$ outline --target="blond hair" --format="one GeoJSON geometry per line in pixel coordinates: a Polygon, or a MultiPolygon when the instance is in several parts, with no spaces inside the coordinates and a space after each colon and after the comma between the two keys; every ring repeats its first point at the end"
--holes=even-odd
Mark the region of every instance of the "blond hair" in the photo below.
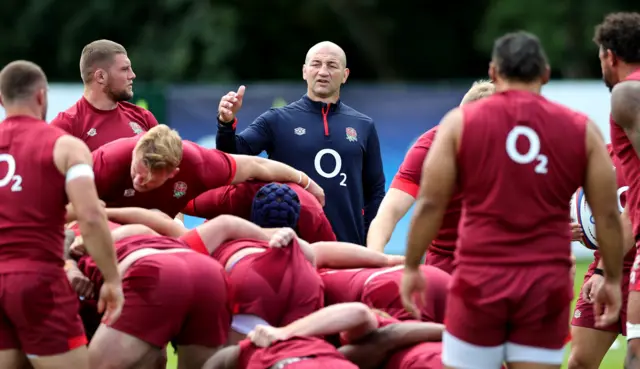
{"type": "Polygon", "coordinates": [[[103,39],[101,40],[93,41],[85,46],[82,51],[80,61],[80,66],[81,78],[85,84],[91,82],[93,79],[93,74],[97,68],[108,68],[114,60],[115,55],[120,54],[126,55],[127,53],[126,49],[121,45],[109,40],[103,39]]]}
{"type": "Polygon", "coordinates": [[[495,85],[491,81],[487,80],[480,80],[475,82],[464,96],[460,104],[463,105],[490,96],[495,93],[495,85]]]}
{"type": "Polygon", "coordinates": [[[178,167],[182,159],[183,153],[183,149],[182,140],[177,131],[173,130],[165,125],[159,125],[154,127],[144,134],[137,143],[133,153],[141,159],[146,167],[152,172],[172,170],[178,167]]]}

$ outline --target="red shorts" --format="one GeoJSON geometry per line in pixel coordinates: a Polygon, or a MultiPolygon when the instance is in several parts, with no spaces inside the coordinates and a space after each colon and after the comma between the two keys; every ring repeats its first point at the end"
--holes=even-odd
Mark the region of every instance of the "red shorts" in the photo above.
{"type": "MultiPolygon", "coordinates": [[[[594,315],[593,304],[584,300],[581,291],[575,307],[574,314],[571,323],[574,326],[589,328],[605,331],[616,332],[626,336],[627,306],[629,287],[629,278],[632,269],[624,266],[621,286],[622,290],[622,303],[619,321],[605,328],[596,328],[594,315]]],[[[583,281],[583,285],[593,276],[593,272],[597,265],[598,264],[594,261],[589,267],[583,281]]]]}
{"type": "Polygon", "coordinates": [[[61,268],[59,273],[26,272],[22,273],[0,274],[0,350],[13,349],[18,349],[28,355],[47,356],[62,354],[87,344],[81,319],[78,313],[79,308],[77,295],[70,285],[64,272],[61,268]]]}
{"type": "Polygon", "coordinates": [[[233,293],[234,313],[253,315],[260,317],[273,326],[284,326],[298,319],[306,316],[322,308],[324,301],[324,287],[322,281],[315,268],[307,261],[298,244],[295,240],[291,245],[283,248],[272,248],[260,253],[246,255],[233,265],[228,273],[228,277],[233,293]]]}
{"type": "MultiPolygon", "coordinates": [[[[380,309],[395,318],[402,321],[415,319],[403,306],[399,292],[399,288],[401,281],[403,270],[399,269],[386,273],[382,273],[373,277],[365,283],[361,297],[361,302],[373,308],[380,309]]],[[[421,320],[426,321],[440,323],[444,321],[449,283],[452,277],[445,272],[433,266],[421,265],[420,268],[426,280],[427,286],[425,299],[426,303],[421,309],[421,320]]]]}
{"type": "Polygon", "coordinates": [[[391,355],[383,369],[403,369],[407,368],[414,369],[439,369],[443,368],[442,360],[441,356],[442,352],[442,342],[425,342],[396,351],[391,355]]]}
{"type": "Polygon", "coordinates": [[[127,270],[123,279],[123,287],[125,298],[125,305],[119,319],[112,325],[113,329],[129,334],[157,347],[163,347],[170,341],[178,345],[198,345],[208,347],[216,347],[226,343],[232,316],[231,308],[228,302],[228,289],[223,267],[217,262],[209,257],[193,252],[156,254],[146,256],[138,260],[127,270]]]}
{"type": "Polygon", "coordinates": [[[454,272],[455,268],[454,263],[454,255],[452,254],[449,255],[430,250],[429,248],[425,256],[425,265],[430,265],[438,268],[450,274],[454,272]]]}
{"type": "Polygon", "coordinates": [[[447,315],[445,323],[447,332],[458,339],[477,346],[498,346],[508,342],[520,345],[550,349],[562,349],[569,332],[568,322],[573,294],[573,286],[569,266],[555,265],[497,267],[480,265],[458,265],[452,280],[447,307],[447,315]]]}
{"type": "Polygon", "coordinates": [[[633,291],[640,292],[640,278],[638,278],[638,274],[640,271],[640,248],[636,245],[638,251],[637,251],[635,259],[633,264],[631,268],[629,280],[629,291],[633,291]]]}

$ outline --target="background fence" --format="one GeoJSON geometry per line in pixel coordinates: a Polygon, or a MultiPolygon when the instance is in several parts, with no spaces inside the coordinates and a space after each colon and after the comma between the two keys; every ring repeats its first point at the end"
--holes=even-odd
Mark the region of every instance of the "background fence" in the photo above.
{"type": "MultiPolygon", "coordinates": [[[[342,101],[373,118],[379,133],[387,186],[400,165],[408,148],[424,132],[436,125],[447,111],[458,104],[471,83],[449,85],[347,84],[343,90],[342,101]]],[[[178,85],[165,87],[140,84],[136,86],[135,102],[148,107],[157,117],[160,122],[167,124],[178,130],[183,137],[210,148],[215,147],[216,122],[215,118],[220,97],[228,91],[237,89],[237,85],[178,85]]],[[[608,141],[609,93],[601,81],[560,81],[551,83],[544,88],[543,94],[552,100],[562,103],[587,114],[596,121],[608,141]]],[[[258,84],[248,84],[242,109],[238,116],[239,122],[238,129],[242,130],[256,117],[273,106],[279,106],[295,100],[304,94],[305,88],[302,83],[286,84],[258,84]]],[[[50,88],[48,120],[74,103],[82,94],[82,84],[52,84],[50,88]]],[[[411,212],[398,224],[387,250],[396,253],[403,253],[411,212]]],[[[591,254],[585,247],[577,246],[574,250],[579,257],[588,258],[591,254]]],[[[192,227],[201,223],[203,219],[187,217],[185,225],[192,227]]],[[[0,119],[5,113],[0,107],[0,119]]]]}

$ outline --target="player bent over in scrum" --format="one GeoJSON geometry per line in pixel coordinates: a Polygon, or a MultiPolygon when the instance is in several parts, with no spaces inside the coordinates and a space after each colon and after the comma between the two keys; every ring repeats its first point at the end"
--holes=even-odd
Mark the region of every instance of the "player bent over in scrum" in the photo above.
{"type": "MultiPolygon", "coordinates": [[[[348,269],[320,269],[319,273],[324,284],[325,298],[325,305],[349,302],[361,302],[372,308],[378,309],[388,314],[394,318],[403,321],[416,319],[403,306],[399,291],[402,275],[402,265],[392,267],[348,269]]],[[[420,269],[429,286],[424,298],[424,304],[420,306],[420,315],[419,320],[430,322],[443,323],[446,309],[446,302],[451,275],[434,266],[421,265],[420,269]]]]}
{"type": "Polygon", "coordinates": [[[252,368],[259,369],[282,368],[351,368],[374,369],[380,366],[393,350],[423,341],[440,341],[443,328],[441,324],[427,323],[398,323],[378,330],[379,322],[377,315],[366,306],[359,303],[346,303],[331,306],[320,310],[281,328],[277,328],[266,325],[259,325],[248,334],[248,339],[243,340],[236,346],[231,346],[216,353],[205,365],[204,369],[239,369],[252,368]],[[346,341],[358,341],[358,344],[343,346],[338,350],[320,337],[339,334],[346,341]]]}
{"type": "Polygon", "coordinates": [[[629,290],[629,279],[636,253],[630,222],[627,211],[623,211],[626,204],[626,192],[628,188],[622,174],[621,166],[617,157],[613,153],[610,145],[607,146],[615,169],[618,188],[618,205],[622,214],[623,232],[625,251],[621,289],[622,297],[622,306],[619,320],[608,327],[596,327],[593,299],[603,280],[602,262],[600,258],[600,253],[596,250],[594,254],[594,259],[585,275],[581,293],[577,301],[571,325],[571,334],[572,338],[571,351],[568,363],[569,369],[594,369],[599,368],[601,361],[620,333],[626,337],[627,305],[629,290]]]}
{"type": "MultiPolygon", "coordinates": [[[[126,302],[121,319],[111,325],[101,324],[89,345],[89,351],[92,368],[155,368],[162,349],[171,341],[177,346],[180,368],[201,368],[205,361],[226,341],[231,321],[231,312],[227,284],[222,266],[214,260],[193,251],[178,239],[158,235],[149,228],[141,225],[126,225],[111,231],[114,237],[126,302]]],[[[76,267],[89,277],[94,286],[101,286],[102,278],[91,258],[85,255],[79,258],[76,267]]]]}

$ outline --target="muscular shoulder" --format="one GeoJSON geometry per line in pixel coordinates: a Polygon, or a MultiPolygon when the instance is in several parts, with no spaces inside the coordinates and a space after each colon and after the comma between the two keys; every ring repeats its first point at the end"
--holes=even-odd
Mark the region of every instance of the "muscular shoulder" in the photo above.
{"type": "Polygon", "coordinates": [[[640,81],[634,81],[624,81],[619,83],[613,88],[611,96],[611,115],[614,121],[623,127],[631,125],[640,120],[640,81]]]}
{"type": "Polygon", "coordinates": [[[144,122],[139,123],[142,123],[146,125],[148,130],[149,129],[159,124],[158,123],[154,115],[148,110],[144,108],[129,102],[124,101],[119,103],[121,108],[122,109],[129,112],[133,116],[137,117],[144,122]]]}
{"type": "Polygon", "coordinates": [[[61,128],[65,130],[69,129],[76,125],[78,121],[78,117],[82,114],[81,100],[80,100],[66,110],[57,114],[57,116],[51,121],[51,125],[57,127],[61,128]]]}
{"type": "Polygon", "coordinates": [[[374,122],[372,118],[343,103],[342,103],[340,107],[340,114],[348,117],[351,119],[357,120],[364,124],[369,126],[373,126],[374,122]]]}

